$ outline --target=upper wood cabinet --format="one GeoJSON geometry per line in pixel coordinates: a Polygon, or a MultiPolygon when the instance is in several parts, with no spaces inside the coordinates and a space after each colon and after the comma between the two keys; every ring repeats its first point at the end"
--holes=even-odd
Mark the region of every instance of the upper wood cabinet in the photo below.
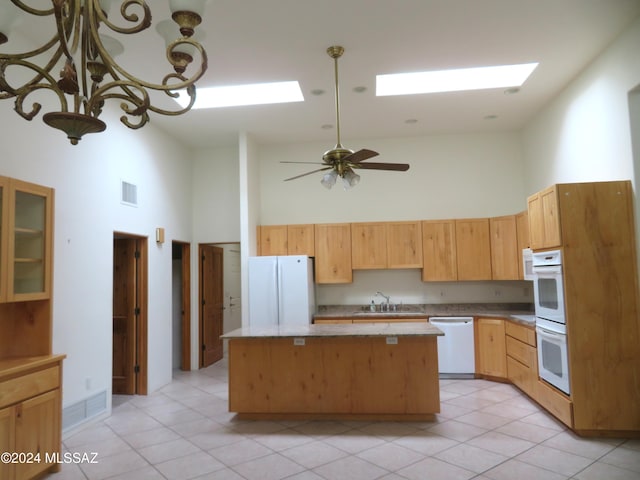
{"type": "Polygon", "coordinates": [[[456,230],[456,250],[457,260],[458,280],[492,280],[491,267],[491,255],[489,218],[478,218],[476,219],[469,219],[455,220],[456,230]]]}
{"type": "Polygon", "coordinates": [[[528,213],[526,210],[517,214],[516,215],[517,248],[518,254],[518,278],[522,280],[524,279],[524,268],[522,256],[522,250],[530,247],[529,234],[528,213]]]}
{"type": "Polygon", "coordinates": [[[492,278],[495,280],[515,280],[519,279],[519,272],[518,268],[520,255],[518,254],[517,237],[517,228],[515,215],[490,218],[491,252],[491,262],[492,278]]]}
{"type": "Polygon", "coordinates": [[[260,256],[288,255],[288,225],[268,225],[266,226],[259,226],[259,247],[258,251],[260,256]]]}
{"type": "Polygon", "coordinates": [[[560,225],[560,219],[556,184],[535,194],[531,195],[528,199],[528,207],[530,246],[533,250],[558,247],[562,244],[560,225]]]}
{"type": "Polygon", "coordinates": [[[439,220],[435,221],[422,221],[422,240],[423,260],[422,281],[454,281],[458,280],[457,269],[456,242],[456,229],[454,220],[439,220]]]}
{"type": "Polygon", "coordinates": [[[315,278],[317,283],[351,283],[353,279],[352,272],[351,237],[351,228],[350,224],[341,223],[339,224],[315,224],[315,278]]]}
{"type": "Polygon", "coordinates": [[[52,235],[53,189],[13,179],[2,177],[0,184],[0,301],[12,302],[48,299],[51,291],[52,235]]]}
{"type": "Polygon", "coordinates": [[[387,252],[388,268],[422,268],[423,264],[422,239],[421,221],[405,221],[403,222],[386,222],[387,252]]]}
{"type": "Polygon", "coordinates": [[[288,255],[304,255],[312,257],[315,255],[315,239],[314,224],[301,224],[299,225],[287,225],[287,233],[288,255]]]}
{"type": "Polygon", "coordinates": [[[421,221],[405,221],[403,222],[387,222],[355,223],[351,224],[352,251],[353,269],[385,269],[422,268],[421,221]]]}
{"type": "Polygon", "coordinates": [[[276,225],[258,226],[257,236],[258,240],[258,255],[263,256],[294,255],[300,255],[315,256],[314,224],[301,224],[299,225],[276,225]]]}
{"type": "Polygon", "coordinates": [[[351,245],[352,269],[384,269],[388,267],[387,243],[387,228],[385,223],[381,222],[373,223],[351,223],[351,245]]]}

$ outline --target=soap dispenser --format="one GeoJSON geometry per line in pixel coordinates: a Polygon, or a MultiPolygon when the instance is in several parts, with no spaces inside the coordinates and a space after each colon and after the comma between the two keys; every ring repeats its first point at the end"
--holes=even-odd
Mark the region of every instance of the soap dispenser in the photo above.
{"type": "Polygon", "coordinates": [[[376,307],[374,302],[373,300],[371,301],[370,310],[371,312],[375,312],[376,311],[376,307]]]}

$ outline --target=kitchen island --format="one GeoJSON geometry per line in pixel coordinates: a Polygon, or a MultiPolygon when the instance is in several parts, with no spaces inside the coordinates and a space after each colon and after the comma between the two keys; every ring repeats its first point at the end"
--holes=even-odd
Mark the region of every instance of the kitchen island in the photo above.
{"type": "Polygon", "coordinates": [[[432,420],[440,410],[437,350],[437,336],[444,335],[439,329],[426,323],[378,323],[374,324],[249,327],[237,329],[222,336],[229,341],[229,410],[244,418],[277,419],[317,419],[321,418],[405,420],[432,420]]]}

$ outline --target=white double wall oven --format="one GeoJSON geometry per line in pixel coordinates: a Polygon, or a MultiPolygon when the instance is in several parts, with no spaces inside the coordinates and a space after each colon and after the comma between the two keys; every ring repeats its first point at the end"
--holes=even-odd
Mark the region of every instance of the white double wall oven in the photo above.
{"type": "Polygon", "coordinates": [[[565,306],[564,298],[562,253],[560,249],[542,252],[533,252],[532,257],[532,262],[534,277],[534,295],[536,322],[537,345],[539,377],[565,393],[570,394],[565,306]]]}

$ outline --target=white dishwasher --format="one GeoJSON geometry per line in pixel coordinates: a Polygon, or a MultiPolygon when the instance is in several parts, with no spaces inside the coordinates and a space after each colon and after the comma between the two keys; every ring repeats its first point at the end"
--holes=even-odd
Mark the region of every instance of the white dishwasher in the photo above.
{"type": "Polygon", "coordinates": [[[429,322],[444,332],[444,336],[437,337],[438,349],[438,357],[439,373],[441,378],[473,378],[475,373],[475,359],[474,336],[473,317],[430,317],[429,322]]]}

